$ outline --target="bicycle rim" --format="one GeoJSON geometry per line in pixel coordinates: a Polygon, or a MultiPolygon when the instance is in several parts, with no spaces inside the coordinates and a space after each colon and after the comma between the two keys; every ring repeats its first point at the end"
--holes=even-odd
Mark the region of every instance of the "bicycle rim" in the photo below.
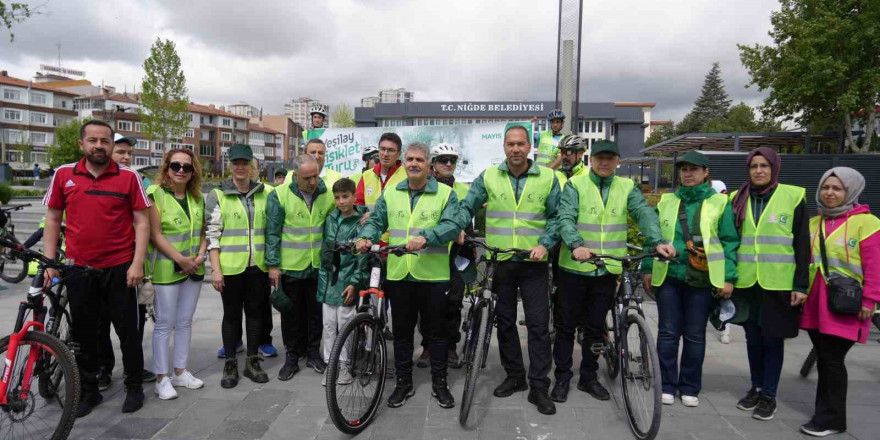
{"type": "Polygon", "coordinates": [[[643,317],[635,313],[627,314],[624,328],[621,335],[626,344],[622,357],[623,370],[620,372],[625,408],[632,432],[637,438],[650,440],[654,438],[659,430],[661,415],[661,378],[659,372],[659,360],[656,353],[655,343],[647,324],[643,317]]]}
{"type": "Polygon", "coordinates": [[[336,427],[342,432],[355,435],[365,429],[373,420],[377,412],[384,390],[386,378],[386,357],[385,342],[382,329],[370,313],[360,313],[344,326],[335,340],[328,364],[326,392],[327,404],[331,419],[336,427]],[[352,377],[351,384],[337,384],[344,367],[348,369],[352,377]]]}
{"type": "Polygon", "coordinates": [[[485,353],[484,347],[486,339],[488,338],[488,308],[482,305],[474,309],[471,322],[473,337],[469,339],[466,351],[467,355],[465,363],[466,373],[464,388],[462,396],[462,404],[460,410],[460,424],[465,425],[469,417],[470,411],[473,401],[478,377],[483,365],[485,353]]]}
{"type": "Polygon", "coordinates": [[[23,280],[27,276],[28,264],[23,260],[16,258],[12,258],[5,252],[0,258],[0,278],[11,283],[17,283],[23,280]]]}
{"type": "MultiPolygon", "coordinates": [[[[5,369],[11,368],[9,399],[6,406],[0,410],[0,440],[45,439],[57,440],[66,439],[72,428],[75,421],[75,413],[79,400],[80,382],[73,356],[63,343],[50,335],[40,332],[28,332],[22,340],[16,353],[14,363],[9,367],[3,366],[0,374],[6,374],[5,369]],[[34,382],[50,364],[54,365],[54,375],[59,375],[58,385],[50,397],[46,398],[40,395],[34,382]],[[28,356],[32,350],[40,350],[41,358],[34,364],[30,383],[25,383],[24,379],[28,356]]],[[[9,340],[8,336],[0,340],[0,356],[6,357],[9,340]]]]}

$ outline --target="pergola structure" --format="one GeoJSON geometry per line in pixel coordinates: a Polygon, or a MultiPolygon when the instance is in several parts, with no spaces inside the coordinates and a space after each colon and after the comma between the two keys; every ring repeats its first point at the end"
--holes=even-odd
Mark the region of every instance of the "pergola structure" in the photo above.
{"type": "Polygon", "coordinates": [[[692,150],[697,150],[727,152],[747,152],[759,147],[765,146],[776,149],[787,147],[803,147],[806,153],[810,153],[811,143],[819,141],[837,142],[840,137],[837,133],[778,132],[777,132],[735,132],[731,133],[692,133],[681,135],[640,150],[644,155],[666,155],[686,152],[692,150]]]}

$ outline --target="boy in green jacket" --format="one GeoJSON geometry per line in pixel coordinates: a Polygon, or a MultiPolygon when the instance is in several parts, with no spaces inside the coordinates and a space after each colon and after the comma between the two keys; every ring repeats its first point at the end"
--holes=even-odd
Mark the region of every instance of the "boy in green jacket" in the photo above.
{"type": "MultiPolygon", "coordinates": [[[[328,362],[336,337],[345,324],[354,316],[357,293],[366,288],[368,273],[366,255],[348,255],[334,252],[335,243],[352,242],[359,237],[360,221],[367,209],[365,206],[355,205],[356,184],[348,178],[342,178],[334,183],[332,189],[336,207],[327,217],[325,222],[318,284],[317,301],[322,303],[323,317],[323,351],[324,361],[328,362]]],[[[342,366],[337,383],[345,386],[353,381],[346,363],[348,359],[348,350],[343,350],[341,356],[342,366]]],[[[322,385],[326,386],[326,370],[322,385]]]]}

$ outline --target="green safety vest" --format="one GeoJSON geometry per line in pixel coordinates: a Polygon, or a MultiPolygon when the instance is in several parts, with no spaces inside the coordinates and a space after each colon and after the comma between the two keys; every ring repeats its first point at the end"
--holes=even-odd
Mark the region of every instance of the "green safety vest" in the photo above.
{"type": "MultiPolygon", "coordinates": [[[[364,185],[364,195],[365,205],[372,213],[375,209],[375,204],[383,192],[383,188],[380,177],[371,168],[363,173],[362,178],[364,185]]],[[[403,166],[401,164],[392,175],[387,177],[385,188],[395,188],[401,182],[405,180],[407,176],[403,166]]],[[[389,236],[386,231],[381,237],[382,242],[388,243],[389,236]]]]}
{"type": "MultiPolygon", "coordinates": [[[[31,260],[28,266],[28,270],[27,275],[33,277],[38,273],[39,266],[39,262],[36,260],[31,260]]],[[[64,240],[64,234],[60,233],[61,248],[62,252],[66,250],[66,240],[64,240]]],[[[45,229],[45,221],[47,217],[43,216],[39,224],[38,229],[45,229]]],[[[66,210],[63,214],[62,222],[66,221],[66,210]]],[[[63,263],[67,260],[62,260],[63,263]]]]}
{"type": "MultiPolygon", "coordinates": [[[[560,186],[560,190],[563,190],[565,185],[570,178],[566,176],[564,172],[560,170],[556,170],[556,175],[560,186]]],[[[579,165],[576,171],[571,177],[572,178],[583,174],[587,174],[590,169],[583,165],[579,165]]]]}
{"type": "Polygon", "coordinates": [[[349,176],[349,180],[350,179],[354,182],[356,187],[359,183],[361,179],[363,173],[361,172],[357,172],[349,176]]]}
{"type": "MultiPolygon", "coordinates": [[[[740,289],[752,287],[757,282],[764,290],[788,291],[792,290],[796,264],[793,243],[794,210],[805,198],[805,189],[780,183],[775,190],[760,217],[757,226],[755,223],[750,200],[747,200],[745,216],[740,231],[741,240],[737,257],[737,273],[738,277],[735,287],[740,289]]],[[[730,195],[731,200],[736,196],[737,190],[730,195]]]]}
{"type": "MultiPolygon", "coordinates": [[[[146,191],[148,195],[152,195],[159,213],[162,234],[176,250],[185,256],[193,256],[198,253],[203,223],[203,213],[204,207],[201,200],[196,200],[188,191],[186,194],[189,216],[175,199],[168,200],[165,189],[157,185],[150,185],[146,191]]],[[[151,242],[148,249],[148,256],[145,262],[145,274],[151,277],[151,281],[156,284],[169,284],[185,279],[188,275],[175,271],[174,267],[175,263],[171,258],[163,254],[155,248],[151,242]],[[154,253],[155,255],[155,266],[151,269],[154,253]]],[[[198,270],[197,275],[204,275],[204,263],[198,270]]]]}
{"type": "Polygon", "coordinates": [[[547,167],[555,160],[558,155],[558,149],[556,143],[554,142],[552,130],[540,131],[539,141],[535,159],[538,165],[541,165],[547,167]]]}
{"type": "MultiPolygon", "coordinates": [[[[545,167],[538,167],[540,175],[528,175],[518,203],[507,171],[501,171],[497,165],[484,170],[483,178],[488,197],[486,216],[486,240],[488,245],[495,247],[528,250],[538,245],[539,238],[545,233],[547,224],[545,206],[555,177],[553,170],[545,167]]],[[[502,261],[511,258],[510,253],[497,256],[502,261]]]]}
{"type": "MultiPolygon", "coordinates": [[[[584,246],[597,253],[606,254],[622,257],[626,254],[627,234],[627,200],[635,185],[632,180],[614,176],[608,194],[607,203],[603,203],[599,188],[593,183],[588,173],[572,178],[567,182],[578,191],[578,216],[576,226],[579,234],[584,241],[584,246]]],[[[597,270],[597,266],[589,263],[581,263],[573,258],[571,249],[565,244],[560,250],[559,265],[574,272],[589,273],[597,270]]],[[[612,260],[605,260],[605,267],[610,274],[622,274],[622,263],[612,260]]]]}
{"type": "Polygon", "coordinates": [[[246,208],[238,195],[225,195],[220,188],[214,190],[217,197],[221,213],[223,231],[220,238],[220,268],[223,275],[236,275],[242,273],[247,268],[251,250],[253,250],[253,260],[261,270],[266,271],[265,254],[266,199],[273,189],[265,184],[262,190],[253,194],[254,208],[254,223],[250,226],[246,208]]]}
{"type": "Polygon", "coordinates": [[[310,212],[305,201],[296,195],[289,188],[285,190],[281,189],[275,191],[285,214],[281,238],[281,254],[280,269],[284,270],[301,271],[311,267],[319,268],[325,218],[335,207],[332,193],[328,190],[316,197],[313,201],[310,212]]]}
{"type": "MultiPolygon", "coordinates": [[[[720,289],[724,287],[725,279],[725,263],[724,250],[719,237],[719,223],[729,198],[723,194],[715,194],[702,201],[699,227],[701,236],[692,235],[693,241],[702,241],[708,262],[710,283],[715,287],[720,289]]],[[[681,200],[673,193],[662,194],[661,200],[658,204],[659,218],[664,240],[668,242],[673,242],[677,225],[680,223],[678,218],[681,200]]],[[[660,286],[665,280],[667,275],[669,262],[658,260],[653,262],[652,286],[660,286]]]]}
{"type": "Polygon", "coordinates": [[[820,224],[825,240],[826,254],[829,266],[827,272],[836,273],[858,280],[860,284],[864,285],[864,276],[860,252],[860,243],[880,230],[880,219],[870,213],[865,213],[847,217],[845,225],[838,226],[830,235],[825,233],[824,223],[821,216],[811,218],[810,225],[812,248],[812,258],[810,266],[810,289],[818,272],[822,269],[822,265],[819,241],[819,230],[820,224]]]}
{"type": "Polygon", "coordinates": [[[452,189],[455,193],[459,201],[464,200],[469,190],[469,188],[466,184],[456,181],[453,184],[452,189]]]}
{"type": "MultiPolygon", "coordinates": [[[[451,187],[439,183],[437,193],[422,193],[412,210],[408,189],[400,190],[395,187],[385,191],[385,201],[388,208],[389,246],[403,246],[410,240],[418,236],[420,232],[437,226],[452,192],[451,187]]],[[[387,266],[387,279],[393,281],[403,280],[408,274],[419,281],[448,281],[450,277],[449,264],[449,245],[437,247],[428,247],[418,252],[417,255],[389,256],[387,266]]]]}

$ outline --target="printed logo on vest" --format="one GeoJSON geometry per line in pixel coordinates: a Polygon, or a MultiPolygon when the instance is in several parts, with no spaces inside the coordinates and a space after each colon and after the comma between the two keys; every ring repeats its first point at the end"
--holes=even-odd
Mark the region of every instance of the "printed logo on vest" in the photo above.
{"type": "Polygon", "coordinates": [[[851,249],[855,249],[858,243],[858,242],[855,237],[851,237],[848,241],[848,245],[851,249]]]}
{"type": "Polygon", "coordinates": [[[367,187],[365,191],[367,196],[372,196],[373,192],[373,188],[371,187],[367,187]]]}
{"type": "Polygon", "coordinates": [[[598,211],[597,207],[593,206],[589,208],[589,214],[594,215],[595,215],[599,212],[598,211]]]}
{"type": "Polygon", "coordinates": [[[778,219],[776,215],[774,214],[775,215],[770,215],[767,219],[768,223],[778,223],[778,219]]]}
{"type": "Polygon", "coordinates": [[[618,216],[619,214],[618,208],[614,207],[611,210],[612,217],[613,216],[618,216]]]}
{"type": "Polygon", "coordinates": [[[779,223],[782,225],[787,225],[789,220],[789,216],[785,214],[781,214],[779,217],[779,223]]]}

